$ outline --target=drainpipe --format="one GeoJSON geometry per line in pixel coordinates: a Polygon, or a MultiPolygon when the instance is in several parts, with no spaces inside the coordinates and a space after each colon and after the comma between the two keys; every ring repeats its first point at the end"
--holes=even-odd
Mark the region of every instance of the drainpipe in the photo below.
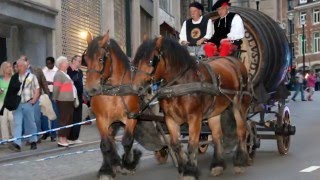
{"type": "Polygon", "coordinates": [[[131,5],[131,0],[125,0],[125,18],[126,16],[125,20],[126,36],[126,52],[127,56],[131,57],[132,53],[131,44],[131,13],[130,9],[131,5]]]}

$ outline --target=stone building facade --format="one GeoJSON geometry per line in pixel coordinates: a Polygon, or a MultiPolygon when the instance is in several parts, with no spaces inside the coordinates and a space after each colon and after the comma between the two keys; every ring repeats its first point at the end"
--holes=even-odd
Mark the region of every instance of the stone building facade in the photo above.
{"type": "Polygon", "coordinates": [[[63,54],[69,58],[75,55],[81,55],[86,48],[86,42],[84,37],[85,31],[89,31],[95,36],[104,34],[109,30],[110,37],[115,39],[127,54],[132,57],[137,48],[141,44],[143,35],[146,34],[152,38],[160,34],[176,36],[176,33],[180,31],[181,26],[180,19],[180,2],[169,0],[63,0],[26,0],[22,1],[10,0],[2,0],[0,4],[0,61],[9,60],[13,62],[22,54],[26,54],[34,65],[45,66],[45,57],[50,56],[57,57],[63,54]]]}

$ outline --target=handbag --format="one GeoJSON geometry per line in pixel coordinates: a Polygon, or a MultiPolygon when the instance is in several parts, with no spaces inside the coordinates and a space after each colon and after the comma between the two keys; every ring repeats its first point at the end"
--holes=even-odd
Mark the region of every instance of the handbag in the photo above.
{"type": "MultiPolygon", "coordinates": [[[[13,94],[12,96],[6,96],[4,102],[6,110],[7,108],[10,111],[16,110],[18,107],[21,101],[21,96],[17,94],[13,94]]],[[[25,84],[26,80],[28,77],[30,73],[28,73],[24,80],[22,85],[21,92],[23,91],[25,84]]]]}

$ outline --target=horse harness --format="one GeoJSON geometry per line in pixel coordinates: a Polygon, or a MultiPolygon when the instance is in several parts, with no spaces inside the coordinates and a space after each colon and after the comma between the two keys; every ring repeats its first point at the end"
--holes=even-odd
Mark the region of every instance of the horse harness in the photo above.
{"type": "MultiPolygon", "coordinates": [[[[139,95],[138,91],[133,89],[132,84],[133,77],[133,73],[130,68],[131,76],[131,83],[129,84],[123,84],[123,81],[127,72],[127,71],[124,72],[121,78],[120,85],[113,85],[107,81],[111,80],[110,79],[113,73],[113,68],[112,63],[113,65],[113,60],[110,51],[110,41],[108,41],[106,47],[101,47],[99,48],[103,48],[105,52],[103,56],[99,59],[99,63],[103,65],[102,66],[101,72],[95,69],[89,69],[88,68],[87,73],[97,73],[101,75],[100,85],[100,89],[99,93],[95,94],[96,95],[118,96],[120,96],[122,102],[126,110],[126,113],[129,119],[136,115],[135,114],[135,113],[129,111],[127,104],[126,104],[123,96],[134,95],[139,95]],[[110,72],[108,76],[104,77],[103,78],[103,73],[106,67],[106,62],[109,58],[110,60],[110,72]]],[[[85,54],[87,50],[86,49],[84,53],[83,54],[83,58],[85,54]]]]}

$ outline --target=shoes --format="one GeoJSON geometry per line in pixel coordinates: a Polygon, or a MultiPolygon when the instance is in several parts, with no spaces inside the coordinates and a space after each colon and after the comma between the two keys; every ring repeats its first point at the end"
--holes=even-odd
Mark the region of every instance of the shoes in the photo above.
{"type": "Polygon", "coordinates": [[[291,100],[293,101],[297,101],[296,100],[292,98],[291,100]]]}
{"type": "Polygon", "coordinates": [[[32,142],[31,145],[30,149],[33,150],[37,149],[37,145],[36,142],[32,142]]]}
{"type": "Polygon", "coordinates": [[[56,138],[55,137],[51,137],[51,142],[56,142],[56,138]]]}
{"type": "Polygon", "coordinates": [[[58,147],[68,147],[70,145],[67,143],[62,143],[58,142],[57,145],[58,143],[58,147]]]}
{"type": "Polygon", "coordinates": [[[49,137],[49,133],[47,133],[43,134],[43,136],[41,138],[41,140],[45,140],[49,137]]]}
{"type": "Polygon", "coordinates": [[[14,143],[10,143],[8,147],[9,147],[9,149],[14,151],[17,152],[21,152],[21,148],[18,144],[14,143]]]}
{"type": "Polygon", "coordinates": [[[75,144],[79,144],[83,142],[82,141],[78,139],[76,140],[72,141],[74,140],[68,140],[68,143],[71,145],[75,144]]]}
{"type": "Polygon", "coordinates": [[[302,101],[306,101],[304,98],[302,101]]]}
{"type": "Polygon", "coordinates": [[[41,143],[41,139],[40,137],[36,143],[40,144],[41,143]]]}

